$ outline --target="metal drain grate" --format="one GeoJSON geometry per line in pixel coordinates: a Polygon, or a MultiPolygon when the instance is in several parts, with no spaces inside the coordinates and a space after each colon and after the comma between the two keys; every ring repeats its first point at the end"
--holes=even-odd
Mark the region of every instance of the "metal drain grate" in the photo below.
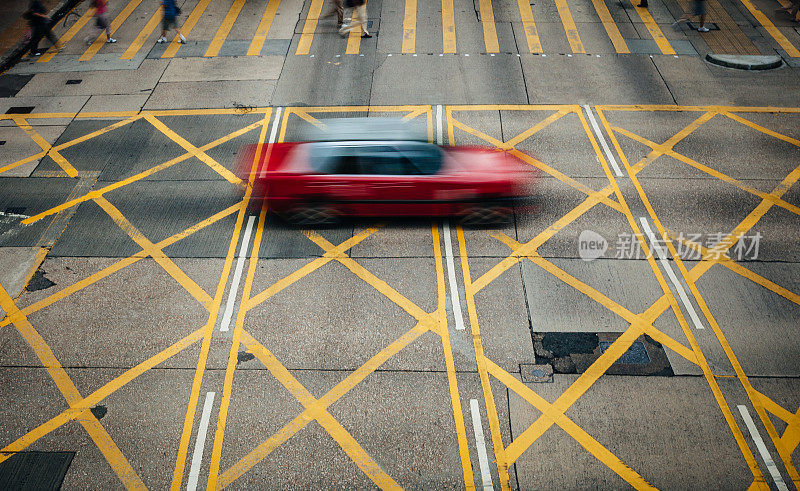
{"type": "Polygon", "coordinates": [[[0,464],[0,489],[17,489],[56,490],[60,489],[67,471],[74,457],[75,452],[48,452],[32,451],[30,452],[19,452],[0,464]]]}

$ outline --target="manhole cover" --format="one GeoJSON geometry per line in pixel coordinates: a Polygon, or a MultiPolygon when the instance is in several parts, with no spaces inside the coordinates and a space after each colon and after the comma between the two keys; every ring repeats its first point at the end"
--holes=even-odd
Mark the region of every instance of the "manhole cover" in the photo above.
{"type": "MultiPolygon", "coordinates": [[[[649,364],[651,360],[643,342],[639,341],[635,341],[628,349],[614,364],[649,364]]],[[[601,341],[599,344],[600,348],[603,353],[611,346],[612,342],[606,341],[601,341]]]]}

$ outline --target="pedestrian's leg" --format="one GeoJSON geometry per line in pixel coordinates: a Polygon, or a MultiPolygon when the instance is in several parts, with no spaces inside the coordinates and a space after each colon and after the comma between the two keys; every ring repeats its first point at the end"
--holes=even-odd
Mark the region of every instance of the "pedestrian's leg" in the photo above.
{"type": "Polygon", "coordinates": [[[58,43],[58,40],[49,27],[47,27],[45,33],[45,35],[52,45],[58,49],[60,49],[60,47],[58,43]]]}
{"type": "Polygon", "coordinates": [[[343,23],[339,30],[340,35],[344,36],[349,33],[352,28],[353,12],[353,8],[345,8],[343,14],[343,23]]]}
{"type": "Polygon", "coordinates": [[[341,0],[337,0],[336,3],[335,8],[337,16],[337,23],[340,28],[343,25],[344,21],[344,8],[341,0]]]}
{"type": "Polygon", "coordinates": [[[368,31],[368,20],[367,13],[366,4],[362,4],[362,5],[358,7],[358,16],[362,31],[362,37],[366,37],[368,38],[372,36],[368,31]]]}
{"type": "Polygon", "coordinates": [[[698,31],[701,32],[708,32],[709,30],[705,25],[706,13],[705,15],[704,13],[700,15],[700,27],[698,27],[698,31]]]}
{"type": "Polygon", "coordinates": [[[45,34],[45,30],[43,26],[39,24],[35,24],[32,29],[32,33],[30,43],[30,54],[35,55],[39,54],[39,50],[38,46],[41,39],[45,34]]]}

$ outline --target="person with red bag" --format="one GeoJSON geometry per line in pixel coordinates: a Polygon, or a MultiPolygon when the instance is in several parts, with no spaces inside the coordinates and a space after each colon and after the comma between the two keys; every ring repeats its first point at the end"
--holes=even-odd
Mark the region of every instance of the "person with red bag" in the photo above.
{"type": "Polygon", "coordinates": [[[118,41],[112,37],[107,16],[107,0],[92,0],[91,7],[95,9],[94,18],[95,16],[95,24],[90,34],[85,39],[86,44],[91,44],[95,39],[99,37],[103,30],[105,30],[107,38],[107,43],[115,43],[118,41]]]}

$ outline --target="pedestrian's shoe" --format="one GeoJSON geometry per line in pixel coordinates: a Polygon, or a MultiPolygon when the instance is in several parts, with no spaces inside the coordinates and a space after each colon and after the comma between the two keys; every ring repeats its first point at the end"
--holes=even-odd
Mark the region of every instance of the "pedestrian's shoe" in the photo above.
{"type": "Polygon", "coordinates": [[[372,35],[368,32],[364,31],[361,37],[364,38],[372,38],[372,35]]]}
{"type": "Polygon", "coordinates": [[[645,1],[638,3],[638,7],[642,8],[646,8],[648,7],[648,3],[645,1]]]}
{"type": "Polygon", "coordinates": [[[157,41],[157,43],[162,44],[166,42],[167,40],[166,38],[162,36],[157,41]]]}
{"type": "Polygon", "coordinates": [[[112,44],[117,42],[118,41],[114,38],[108,38],[107,41],[107,43],[112,44]]]}
{"type": "Polygon", "coordinates": [[[697,29],[698,32],[709,32],[709,28],[705,27],[706,26],[702,26],[697,29]]]}
{"type": "Polygon", "coordinates": [[[186,44],[186,39],[181,33],[179,36],[180,41],[178,41],[182,44],[186,44]]]}

